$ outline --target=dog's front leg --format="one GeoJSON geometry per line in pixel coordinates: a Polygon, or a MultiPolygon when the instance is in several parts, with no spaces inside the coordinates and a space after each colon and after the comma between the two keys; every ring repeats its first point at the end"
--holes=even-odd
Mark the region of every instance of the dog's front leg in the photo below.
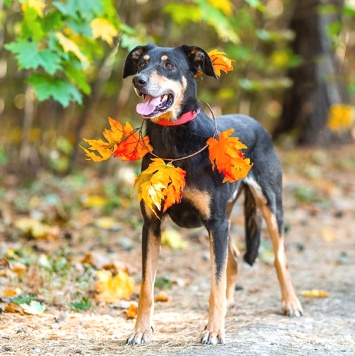
{"type": "Polygon", "coordinates": [[[210,244],[211,266],[211,287],[209,301],[209,314],[208,323],[201,337],[201,343],[214,345],[219,343],[224,344],[225,342],[225,333],[224,328],[226,309],[226,271],[228,248],[228,223],[227,219],[215,219],[209,222],[206,226],[209,232],[210,244]]]}
{"type": "Polygon", "coordinates": [[[126,343],[132,345],[142,344],[150,340],[153,328],[152,320],[154,305],[154,300],[153,296],[154,292],[154,285],[156,273],[158,257],[159,257],[161,238],[161,221],[153,215],[149,217],[145,216],[142,232],[142,276],[138,306],[137,318],[134,330],[128,338],[127,337],[126,343]]]}

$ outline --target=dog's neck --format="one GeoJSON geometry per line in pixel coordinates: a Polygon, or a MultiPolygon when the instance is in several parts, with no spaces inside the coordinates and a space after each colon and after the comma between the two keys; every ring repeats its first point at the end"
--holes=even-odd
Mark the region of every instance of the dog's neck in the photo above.
{"type": "Polygon", "coordinates": [[[187,112],[180,116],[180,118],[175,121],[171,121],[164,118],[156,122],[155,123],[162,126],[176,126],[181,125],[190,121],[196,118],[200,111],[200,108],[196,109],[198,110],[194,110],[187,112]]]}

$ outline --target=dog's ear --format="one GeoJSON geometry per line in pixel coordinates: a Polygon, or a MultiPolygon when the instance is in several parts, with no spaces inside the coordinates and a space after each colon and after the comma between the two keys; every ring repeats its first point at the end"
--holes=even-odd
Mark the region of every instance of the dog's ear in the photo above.
{"type": "Polygon", "coordinates": [[[124,79],[129,76],[132,75],[136,74],[138,70],[138,62],[143,55],[147,52],[157,46],[151,44],[147,44],[149,45],[139,46],[135,47],[128,55],[125,62],[123,73],[123,79],[124,79]]]}
{"type": "Polygon", "coordinates": [[[218,78],[214,70],[212,62],[207,52],[201,48],[196,46],[194,46],[182,45],[181,47],[187,56],[188,57],[193,69],[195,75],[200,67],[205,74],[214,77],[215,79],[219,79],[218,78]]]}

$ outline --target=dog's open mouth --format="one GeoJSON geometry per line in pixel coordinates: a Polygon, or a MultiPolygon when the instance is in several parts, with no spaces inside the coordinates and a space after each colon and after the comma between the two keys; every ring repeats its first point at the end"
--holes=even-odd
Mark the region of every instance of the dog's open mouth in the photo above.
{"type": "Polygon", "coordinates": [[[136,109],[137,112],[141,115],[145,117],[153,117],[160,113],[165,111],[171,107],[174,101],[174,96],[171,94],[166,94],[156,97],[154,97],[150,95],[142,93],[144,100],[142,103],[137,104],[136,109]]]}

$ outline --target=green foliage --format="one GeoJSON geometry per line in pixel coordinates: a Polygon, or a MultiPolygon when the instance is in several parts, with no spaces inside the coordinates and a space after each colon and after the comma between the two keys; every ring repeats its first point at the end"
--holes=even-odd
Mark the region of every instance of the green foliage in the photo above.
{"type": "MultiPolygon", "coordinates": [[[[29,71],[28,83],[32,84],[39,101],[46,100],[51,97],[65,107],[72,101],[82,103],[82,93],[89,95],[91,91],[90,80],[95,74],[95,65],[98,58],[102,57],[108,48],[107,44],[113,46],[113,39],[118,37],[118,31],[133,38],[136,32],[128,26],[122,24],[117,14],[112,0],[102,0],[80,1],[74,0],[47,2],[28,0],[21,2],[21,18],[16,38],[13,42],[6,44],[4,47],[15,55],[19,69],[29,71]]],[[[11,6],[10,0],[5,5],[11,6]]],[[[126,38],[125,45],[129,43],[126,38]]]]}

